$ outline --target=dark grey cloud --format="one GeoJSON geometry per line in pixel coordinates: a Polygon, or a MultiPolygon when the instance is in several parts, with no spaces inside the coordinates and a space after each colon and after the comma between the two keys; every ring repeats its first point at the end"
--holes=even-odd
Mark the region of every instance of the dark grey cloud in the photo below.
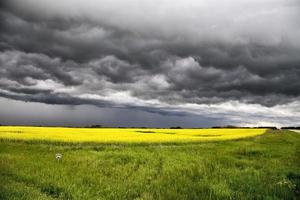
{"type": "MultiPolygon", "coordinates": [[[[6,0],[1,2],[0,17],[0,96],[19,100],[55,104],[76,105],[89,104],[101,107],[123,107],[167,114],[175,110],[172,106],[197,105],[217,105],[229,102],[238,102],[242,105],[252,104],[272,108],[298,103],[300,98],[300,26],[299,22],[300,6],[298,0],[269,0],[262,2],[258,0],[194,1],[179,1],[175,3],[168,0],[158,1],[104,1],[89,0],[84,2],[77,0],[69,0],[58,2],[43,0],[30,0],[26,1],[16,0],[6,0]]],[[[184,107],[178,113],[185,113],[188,109],[184,107]]]]}
{"type": "Polygon", "coordinates": [[[72,106],[43,104],[32,102],[24,102],[11,100],[0,97],[0,101],[1,105],[5,104],[8,107],[1,107],[0,118],[2,124],[15,125],[15,124],[26,125],[36,125],[69,126],[84,126],[96,124],[100,124],[104,126],[111,126],[134,127],[138,126],[163,127],[179,126],[186,127],[208,127],[222,124],[227,125],[221,119],[217,118],[212,119],[210,118],[193,115],[186,115],[182,116],[174,115],[161,115],[157,113],[147,112],[139,110],[120,108],[115,108],[97,107],[89,105],[72,106]],[[29,116],[28,110],[32,110],[29,116]]]}
{"type": "Polygon", "coordinates": [[[76,64],[70,61],[66,62],[62,64],[59,58],[53,59],[43,54],[34,54],[28,53],[28,54],[21,52],[8,51],[4,51],[0,56],[0,61],[2,76],[9,79],[25,85],[28,83],[28,79],[25,78],[29,78],[37,80],[53,79],[54,80],[62,83],[67,86],[80,84],[80,81],[70,75],[70,72],[76,64]]]}

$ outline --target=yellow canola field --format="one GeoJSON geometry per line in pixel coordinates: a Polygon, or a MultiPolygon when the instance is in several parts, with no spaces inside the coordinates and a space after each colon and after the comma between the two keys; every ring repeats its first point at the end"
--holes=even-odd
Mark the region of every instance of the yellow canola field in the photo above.
{"type": "Polygon", "coordinates": [[[72,128],[50,127],[33,127],[11,126],[0,126],[0,140],[11,140],[42,141],[65,142],[88,142],[111,143],[168,143],[173,142],[177,143],[186,142],[190,142],[213,141],[237,139],[261,135],[265,133],[266,129],[172,129],[130,128],[72,128]]]}

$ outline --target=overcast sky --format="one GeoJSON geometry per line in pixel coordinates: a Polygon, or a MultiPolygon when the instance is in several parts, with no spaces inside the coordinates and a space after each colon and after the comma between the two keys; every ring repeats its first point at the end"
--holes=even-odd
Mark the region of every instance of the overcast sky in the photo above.
{"type": "Polygon", "coordinates": [[[94,124],[100,124],[108,126],[142,126],[165,127],[173,126],[194,127],[204,127],[220,125],[258,126],[271,125],[281,126],[300,125],[300,0],[123,0],[66,0],[62,1],[44,0],[2,0],[0,4],[0,124],[55,125],[71,125],[80,126],[94,124]]]}

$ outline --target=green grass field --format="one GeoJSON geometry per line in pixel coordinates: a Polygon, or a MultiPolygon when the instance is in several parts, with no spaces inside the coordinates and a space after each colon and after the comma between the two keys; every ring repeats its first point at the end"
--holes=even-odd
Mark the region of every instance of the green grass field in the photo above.
{"type": "Polygon", "coordinates": [[[18,141],[0,140],[0,200],[13,199],[76,199],[80,200],[101,199],[197,199],[299,199],[300,193],[300,134],[291,132],[287,130],[281,131],[269,131],[265,134],[254,137],[235,140],[178,144],[121,144],[61,143],[37,141],[18,141]],[[61,162],[56,161],[55,153],[61,153],[63,157],[61,162]]]}

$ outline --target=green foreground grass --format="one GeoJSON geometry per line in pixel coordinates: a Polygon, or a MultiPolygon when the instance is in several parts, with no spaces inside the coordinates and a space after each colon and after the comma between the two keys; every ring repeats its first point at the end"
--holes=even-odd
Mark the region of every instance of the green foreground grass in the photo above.
{"type": "Polygon", "coordinates": [[[126,145],[92,144],[76,144],[0,141],[0,200],[13,199],[78,199],[82,200],[89,199],[199,199],[299,199],[300,193],[300,134],[285,130],[283,131],[269,131],[264,135],[252,138],[233,141],[211,142],[206,142],[195,144],[126,145]],[[62,153],[63,157],[61,162],[55,161],[55,153],[62,153]]]}

